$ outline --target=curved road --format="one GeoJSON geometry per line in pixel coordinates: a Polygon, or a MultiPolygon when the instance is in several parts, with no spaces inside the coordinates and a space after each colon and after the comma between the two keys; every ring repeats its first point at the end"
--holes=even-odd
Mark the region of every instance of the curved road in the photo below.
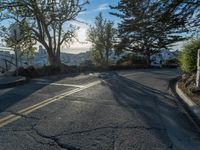
{"type": "Polygon", "coordinates": [[[169,81],[180,74],[176,69],[147,69],[145,70],[137,70],[99,73],[65,76],[55,76],[32,80],[27,84],[13,88],[0,90],[0,150],[56,150],[60,149],[65,150],[200,150],[200,140],[199,131],[187,116],[184,110],[172,93],[169,88],[169,81]]]}

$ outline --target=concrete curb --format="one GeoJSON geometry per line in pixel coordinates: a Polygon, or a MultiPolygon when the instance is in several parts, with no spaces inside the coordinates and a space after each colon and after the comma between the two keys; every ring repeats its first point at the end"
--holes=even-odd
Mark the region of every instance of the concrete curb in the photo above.
{"type": "Polygon", "coordinates": [[[28,81],[26,77],[21,77],[21,78],[16,80],[12,82],[9,82],[4,84],[0,84],[0,89],[10,88],[16,86],[21,85],[28,81]]]}
{"type": "Polygon", "coordinates": [[[175,88],[176,94],[180,97],[178,98],[182,100],[181,101],[184,105],[187,110],[193,118],[198,125],[200,126],[200,108],[197,104],[192,101],[190,97],[189,97],[180,89],[178,85],[178,81],[176,81],[175,88]]]}

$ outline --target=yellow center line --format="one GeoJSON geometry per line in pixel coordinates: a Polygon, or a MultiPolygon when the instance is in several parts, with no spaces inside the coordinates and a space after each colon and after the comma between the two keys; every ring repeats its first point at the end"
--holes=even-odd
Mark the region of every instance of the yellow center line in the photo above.
{"type": "Polygon", "coordinates": [[[8,119],[15,117],[17,115],[11,114],[13,115],[9,115],[1,119],[0,120],[0,124],[6,121],[6,120],[10,120],[8,119]]]}
{"type": "MultiPolygon", "coordinates": [[[[86,85],[81,88],[77,88],[73,90],[69,91],[66,92],[51,98],[50,98],[38,103],[31,106],[23,109],[15,113],[17,114],[26,115],[27,115],[33,112],[34,111],[39,109],[49,104],[59,100],[65,97],[73,94],[83,90],[91,87],[100,83],[102,81],[96,81],[91,83],[90,83],[86,85]]],[[[12,115],[9,115],[0,119],[0,128],[19,119],[23,116],[14,115],[16,114],[10,114],[12,115]]]]}
{"type": "Polygon", "coordinates": [[[12,118],[10,118],[10,119],[5,121],[5,122],[0,123],[0,128],[6,125],[8,125],[8,124],[13,122],[21,118],[21,116],[16,116],[12,118]]]}

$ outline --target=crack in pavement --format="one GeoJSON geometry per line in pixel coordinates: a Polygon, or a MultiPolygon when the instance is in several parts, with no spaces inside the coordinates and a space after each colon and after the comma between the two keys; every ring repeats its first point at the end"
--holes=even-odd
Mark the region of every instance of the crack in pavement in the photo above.
{"type": "Polygon", "coordinates": [[[67,135],[80,134],[84,133],[91,132],[104,129],[134,129],[149,130],[155,130],[162,131],[166,131],[166,130],[165,128],[151,127],[138,126],[134,126],[128,127],[129,126],[125,127],[113,126],[110,126],[106,127],[101,127],[87,130],[79,131],[72,132],[70,133],[65,133],[54,135],[56,137],[67,135]]]}
{"type": "Polygon", "coordinates": [[[4,112],[10,113],[16,116],[19,116],[23,118],[28,119],[40,120],[41,119],[36,117],[30,116],[29,116],[19,113],[11,111],[6,111],[4,112]]]}
{"type": "Polygon", "coordinates": [[[113,129],[112,132],[113,137],[111,138],[113,138],[112,145],[112,149],[115,150],[115,145],[116,141],[115,132],[113,129]]]}
{"type": "MultiPolygon", "coordinates": [[[[59,142],[59,138],[63,136],[66,136],[75,134],[79,134],[95,131],[105,129],[133,129],[148,130],[152,130],[165,131],[167,130],[163,128],[151,127],[138,126],[130,127],[123,127],[113,126],[109,126],[107,127],[102,127],[89,130],[78,131],[69,133],[64,133],[51,136],[46,135],[41,133],[36,129],[35,128],[33,129],[37,134],[38,135],[43,138],[49,139],[55,142],[57,146],[58,146],[63,149],[72,150],[80,150],[80,148],[77,148],[68,144],[64,144],[59,142]]],[[[113,150],[115,149],[115,132],[114,130],[112,131],[113,135],[113,140],[112,144],[113,146],[113,150]]],[[[173,149],[173,143],[171,142],[169,142],[168,148],[171,149],[173,149]]]]}
{"type": "Polygon", "coordinates": [[[55,144],[56,145],[62,149],[65,150],[80,150],[80,149],[67,144],[62,144],[60,143],[58,138],[56,137],[58,136],[48,136],[41,133],[35,128],[33,128],[33,129],[37,135],[43,138],[53,141],[55,144]]]}
{"type": "MultiPolygon", "coordinates": [[[[69,133],[64,133],[51,136],[46,135],[37,130],[36,127],[38,122],[33,125],[32,125],[30,129],[24,130],[20,130],[23,131],[29,131],[27,134],[33,138],[34,140],[35,141],[40,144],[44,144],[50,146],[55,146],[59,147],[64,150],[80,150],[80,148],[75,147],[71,145],[67,144],[63,143],[65,144],[59,142],[59,138],[62,136],[72,135],[75,134],[80,134],[95,131],[104,129],[134,129],[147,130],[151,130],[166,131],[166,129],[164,128],[154,127],[136,126],[125,126],[127,127],[119,126],[113,126],[101,127],[88,130],[78,131],[73,132],[69,133]],[[41,140],[38,140],[34,135],[31,135],[30,131],[32,131],[42,138],[41,140]],[[47,139],[49,141],[42,141],[42,140],[43,139],[47,139]]],[[[115,136],[114,132],[116,132],[113,130],[113,140],[112,144],[113,146],[113,150],[115,149],[115,136]]],[[[169,147],[171,149],[173,149],[173,146],[170,142],[169,147]]],[[[13,130],[11,131],[15,131],[17,130],[13,130]]],[[[38,118],[37,120],[39,120],[38,118]]],[[[18,131],[20,131],[19,129],[18,131]]]]}
{"type": "MultiPolygon", "coordinates": [[[[113,106],[124,108],[135,109],[152,109],[155,107],[153,106],[147,106],[144,104],[120,104],[112,103],[112,100],[106,99],[101,99],[101,101],[100,101],[95,100],[94,102],[94,99],[87,98],[87,99],[83,97],[76,97],[76,99],[69,99],[74,97],[68,97],[67,102],[83,102],[92,104],[96,103],[100,105],[113,106]],[[82,99],[80,100],[77,99],[82,99]]],[[[60,101],[65,101],[64,99],[60,101]]]]}
{"type": "MultiPolygon", "coordinates": [[[[152,130],[165,131],[167,130],[163,128],[151,127],[138,126],[130,127],[124,127],[112,126],[96,128],[89,130],[78,131],[69,133],[65,133],[49,136],[42,133],[35,128],[35,125],[32,129],[37,135],[45,139],[47,139],[51,141],[50,144],[49,142],[45,143],[37,140],[36,138],[32,136],[35,140],[37,142],[41,144],[46,144],[50,146],[55,146],[55,145],[63,149],[64,150],[64,149],[69,150],[80,150],[80,148],[77,148],[73,146],[68,144],[64,144],[59,142],[59,137],[64,136],[76,134],[80,134],[94,131],[105,129],[136,129],[147,130],[152,130]],[[54,142],[54,144],[52,143],[51,142],[54,142]]],[[[115,149],[115,138],[114,133],[115,131],[113,130],[113,150],[115,149]]],[[[172,147],[170,144],[169,147],[172,147]]]]}
{"type": "MultiPolygon", "coordinates": [[[[35,140],[33,141],[37,141],[36,142],[43,145],[44,144],[50,146],[55,146],[55,145],[54,141],[51,140],[50,142],[49,139],[50,141],[49,137],[48,140],[49,142],[44,142],[41,140],[39,140],[34,136],[30,133],[28,132],[27,134],[35,140]]],[[[38,135],[38,134],[37,133],[37,135],[38,135]]],[[[40,135],[40,137],[41,137],[41,136],[40,135]]],[[[42,136],[42,138],[43,138],[43,137],[42,136]]],[[[46,138],[45,137],[45,139],[46,139],[46,138]]]]}

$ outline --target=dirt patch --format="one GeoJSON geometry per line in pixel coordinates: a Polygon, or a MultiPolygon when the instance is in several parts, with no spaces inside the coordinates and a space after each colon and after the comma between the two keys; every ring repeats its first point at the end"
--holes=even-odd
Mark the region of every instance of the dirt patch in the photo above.
{"type": "Polygon", "coordinates": [[[194,92],[195,83],[196,79],[196,75],[194,74],[190,75],[186,74],[188,75],[183,75],[181,80],[179,80],[178,85],[181,90],[189,97],[190,97],[192,101],[196,103],[196,104],[200,106],[200,90],[194,92]]]}

